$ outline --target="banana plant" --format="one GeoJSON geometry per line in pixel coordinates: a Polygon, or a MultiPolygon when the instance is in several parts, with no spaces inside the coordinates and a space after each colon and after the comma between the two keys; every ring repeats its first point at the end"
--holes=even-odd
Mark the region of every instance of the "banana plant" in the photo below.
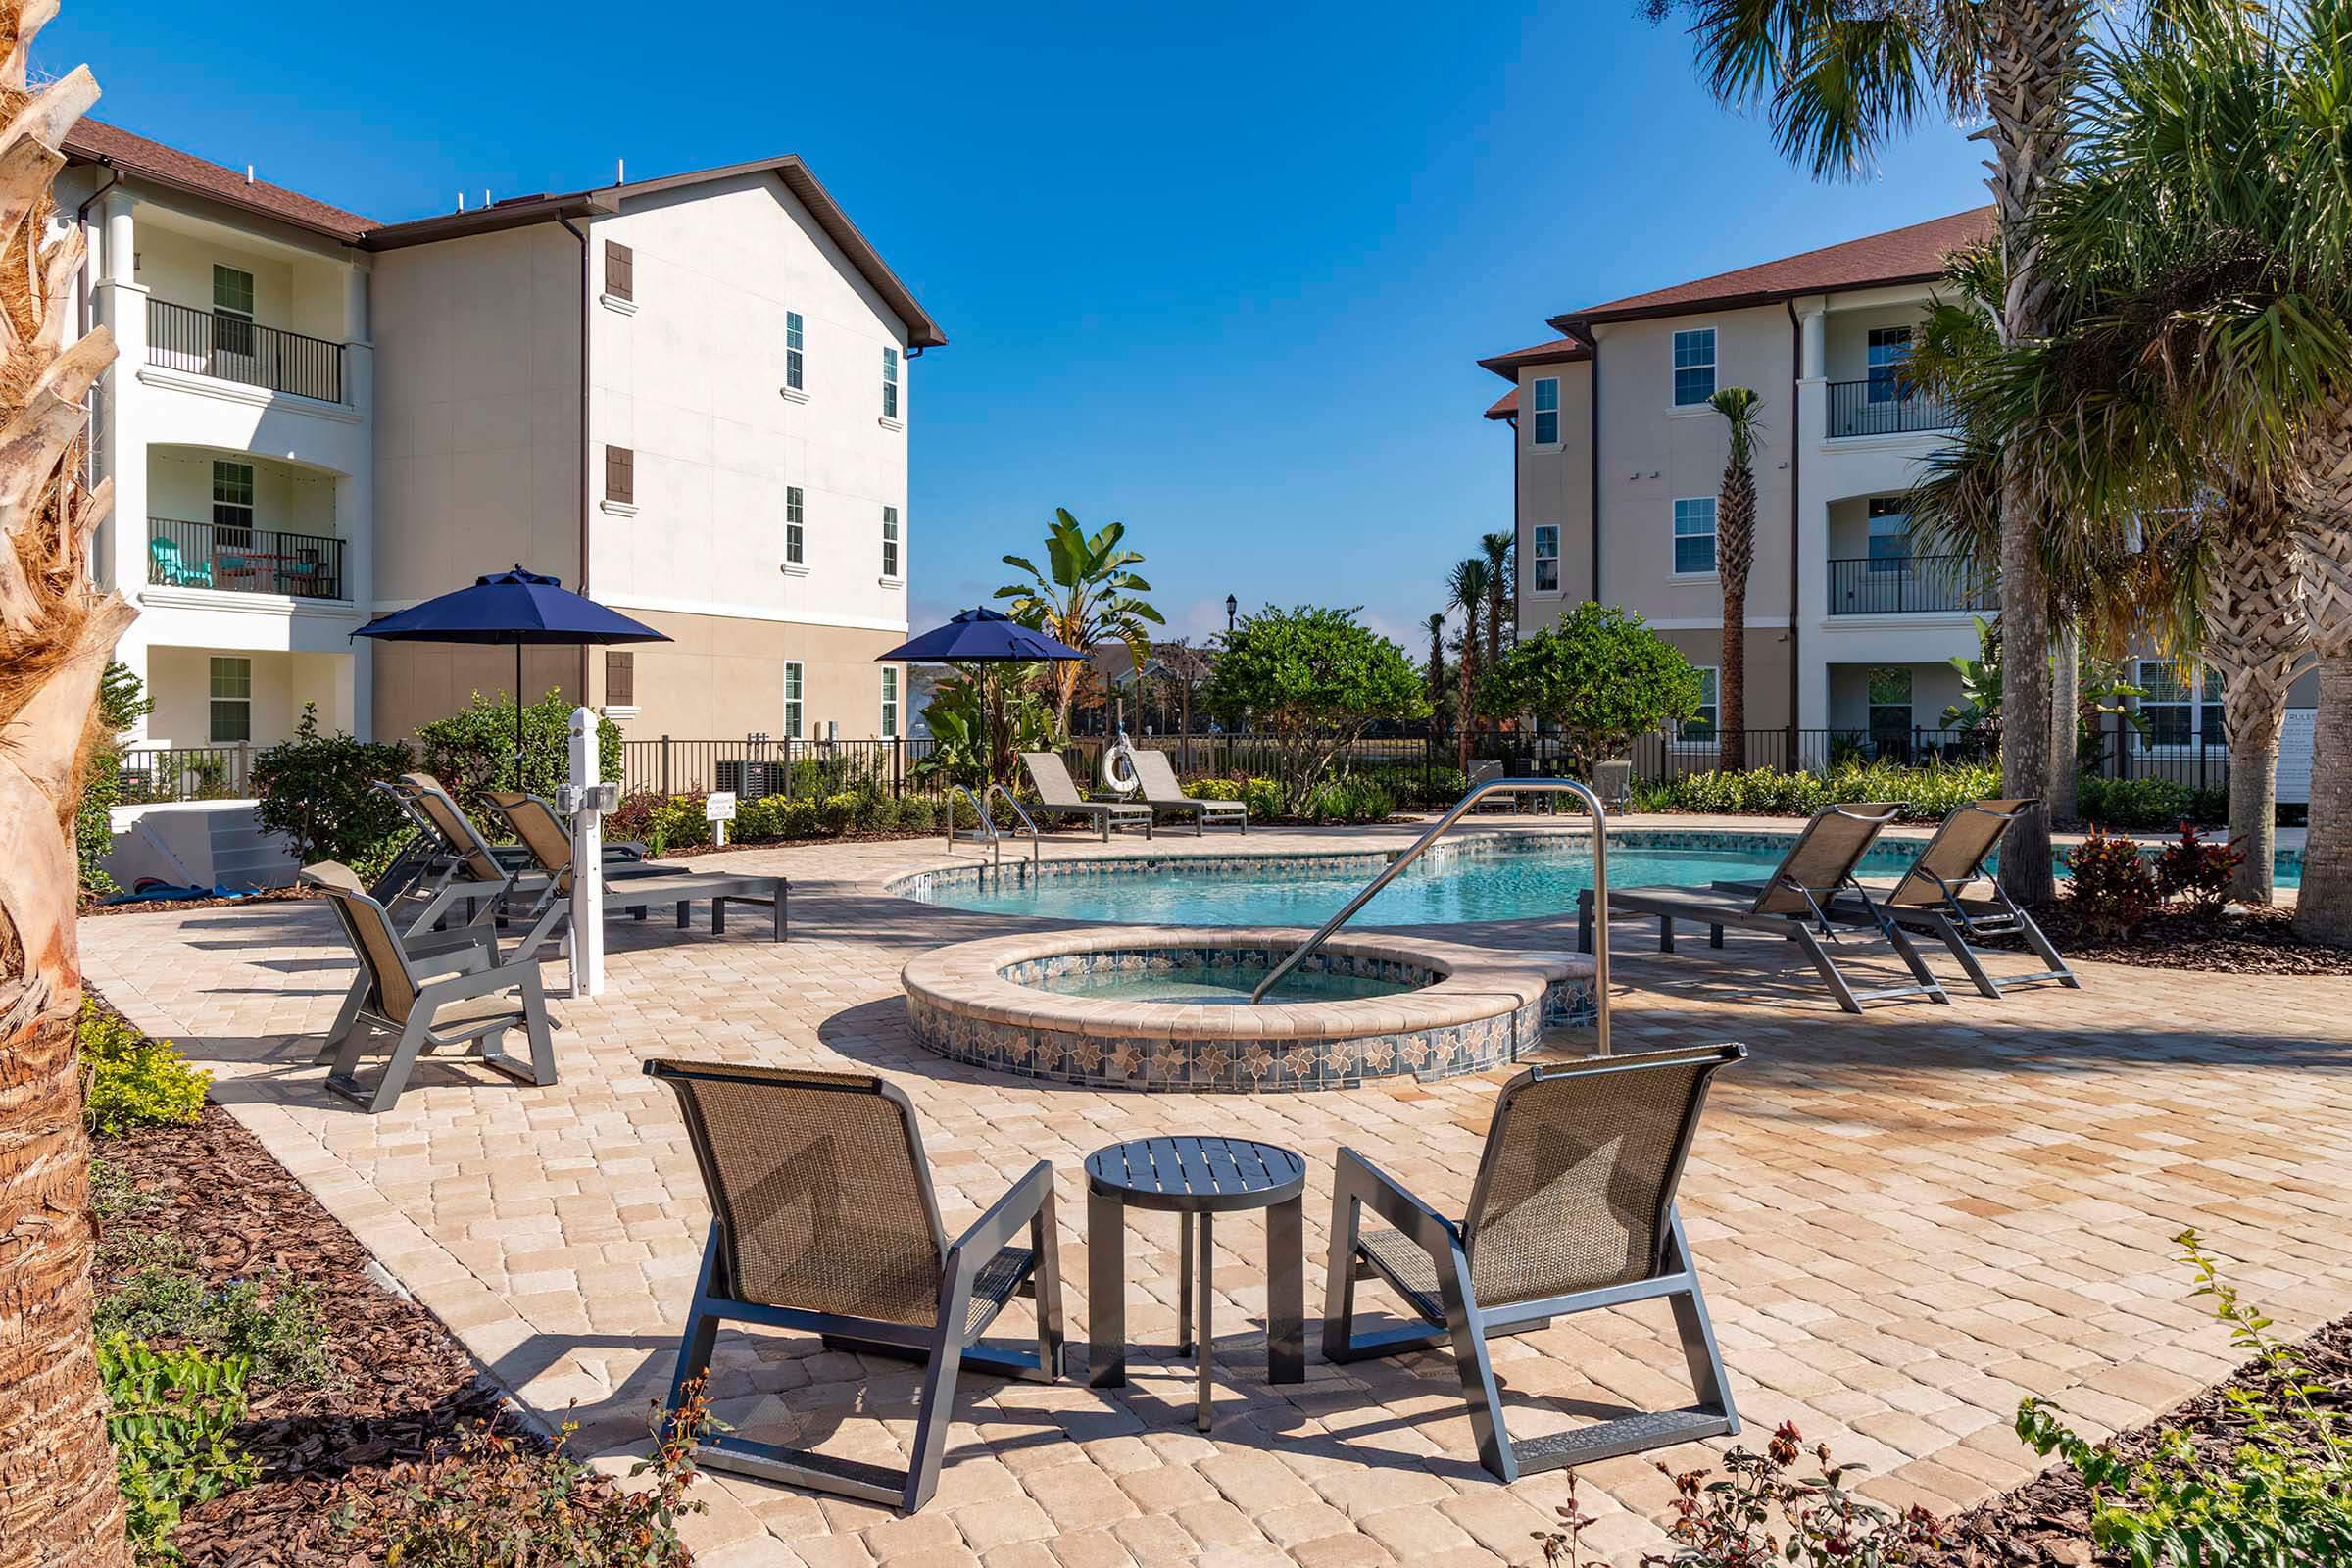
{"type": "MultiPolygon", "coordinates": [[[[1165,625],[1161,613],[1139,595],[1151,592],[1151,584],[1130,568],[1145,560],[1139,552],[1121,549],[1125,524],[1113,521],[1090,536],[1068,510],[1058,508],[1047,538],[1047,569],[1042,570],[1026,557],[1004,554],[1004,563],[1027,574],[1029,580],[1001,586],[994,597],[1010,601],[1012,618],[1053,635],[1075,650],[1089,653],[1100,643],[1117,641],[1126,643],[1140,670],[1152,658],[1149,625],[1165,625]]],[[[1046,682],[1053,701],[1055,739],[1067,742],[1071,711],[1092,668],[1091,662],[1068,662],[1052,664],[1046,682]]]]}

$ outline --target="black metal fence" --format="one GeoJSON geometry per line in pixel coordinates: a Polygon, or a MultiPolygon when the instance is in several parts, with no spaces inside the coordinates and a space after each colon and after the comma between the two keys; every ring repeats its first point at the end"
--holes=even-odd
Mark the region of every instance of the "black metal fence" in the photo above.
{"type": "Polygon", "coordinates": [[[1954,556],[1839,558],[1828,561],[1828,612],[1832,614],[1893,614],[1949,612],[1995,612],[1998,608],[1998,586],[1983,574],[1969,558],[1954,556]]]}
{"type": "Polygon", "coordinates": [[[150,516],[148,583],[159,586],[191,587],[326,599],[345,599],[343,540],[333,537],[150,516]]]}
{"type": "Polygon", "coordinates": [[[135,749],[122,753],[118,771],[122,805],[242,799],[251,796],[251,765],[254,749],[244,746],[135,749]]]}
{"type": "Polygon", "coordinates": [[[1957,427],[1958,417],[1945,402],[1900,376],[1885,376],[1869,379],[1829,383],[1828,431],[1832,438],[1888,434],[1934,432],[1957,427]]]}
{"type": "Polygon", "coordinates": [[[240,315],[206,311],[153,298],[148,301],[148,363],[333,403],[343,401],[344,345],[264,325],[240,315]]]}

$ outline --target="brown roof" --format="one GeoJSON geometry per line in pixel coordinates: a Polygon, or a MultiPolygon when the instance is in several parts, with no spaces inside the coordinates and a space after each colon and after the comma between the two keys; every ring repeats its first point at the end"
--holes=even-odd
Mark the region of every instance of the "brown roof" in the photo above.
{"type": "Polygon", "coordinates": [[[1523,366],[1578,362],[1591,358],[1590,345],[1574,337],[1563,337],[1478,361],[1481,366],[1507,379],[1516,380],[1519,368],[1523,366]]]}
{"type": "Polygon", "coordinates": [[[96,121],[84,119],[66,136],[65,149],[73,158],[105,163],[131,176],[206,197],[370,250],[385,250],[574,217],[614,214],[624,199],[753,173],[775,173],[906,327],[911,348],[944,346],[944,332],[798,157],[785,156],[564,194],[513,199],[490,207],[387,225],[266,182],[250,181],[240,172],[96,121]]]}
{"type": "Polygon", "coordinates": [[[248,181],[243,173],[101,122],[84,118],[66,135],[64,149],[71,157],[107,164],[124,173],[219,201],[350,242],[378,225],[372,220],[263,181],[248,181]]]}
{"type": "Polygon", "coordinates": [[[1572,334],[1594,322],[1685,314],[1700,308],[1773,303],[1805,294],[1934,279],[1942,273],[1948,253],[1989,239],[1994,231],[1994,210],[1987,206],[1594,306],[1550,318],[1554,328],[1572,334]]]}
{"type": "Polygon", "coordinates": [[[1496,420],[1515,417],[1518,412],[1519,389],[1515,386],[1507,391],[1489,407],[1485,415],[1485,418],[1496,420]]]}

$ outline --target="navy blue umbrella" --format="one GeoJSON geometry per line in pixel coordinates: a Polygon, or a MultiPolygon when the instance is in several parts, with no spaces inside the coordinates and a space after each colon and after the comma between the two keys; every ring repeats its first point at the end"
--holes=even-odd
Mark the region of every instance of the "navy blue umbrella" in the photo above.
{"type": "Polygon", "coordinates": [[[475,584],[373,619],[351,635],[395,640],[514,646],[517,760],[523,751],[522,652],[525,646],[610,644],[672,640],[668,636],[579,595],[562,589],[559,578],[529,571],[517,564],[513,570],[478,577],[475,584]]]}
{"type": "Polygon", "coordinates": [[[920,635],[877,657],[876,662],[1019,662],[1085,661],[1088,656],[1046,633],[1020,623],[1004,614],[983,607],[958,613],[951,622],[920,635]]]}

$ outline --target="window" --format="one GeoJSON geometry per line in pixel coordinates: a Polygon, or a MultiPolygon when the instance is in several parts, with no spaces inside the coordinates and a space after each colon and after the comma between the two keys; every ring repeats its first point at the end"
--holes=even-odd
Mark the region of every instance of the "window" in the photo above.
{"type": "Polygon", "coordinates": [[[1870,669],[1867,682],[1868,725],[1874,756],[1908,757],[1913,718],[1913,670],[1903,666],[1886,666],[1870,669]]]}
{"type": "Polygon", "coordinates": [[[243,743],[251,741],[251,662],[249,659],[214,657],[210,661],[209,740],[216,744],[243,743]]]}
{"type": "Polygon", "coordinates": [[[880,737],[886,739],[897,739],[899,732],[899,670],[892,666],[885,666],[881,671],[880,737]]]}
{"type": "Polygon", "coordinates": [[[805,564],[805,516],[804,494],[802,487],[789,485],[786,490],[785,513],[785,560],[788,564],[805,564]]]}
{"type": "Polygon", "coordinates": [[[1868,401],[1872,403],[1895,402],[1910,394],[1906,366],[1911,353],[1912,329],[1907,326],[1871,328],[1868,334],[1868,401]]]}
{"type": "Polygon", "coordinates": [[[1705,405],[1716,391],[1716,332],[1711,328],[1676,331],[1673,338],[1674,403],[1677,407],[1705,405]]]}
{"type": "Polygon", "coordinates": [[[1559,408],[1559,380],[1555,377],[1537,378],[1533,384],[1533,443],[1540,446],[1557,445],[1560,440],[1559,408]]]}
{"type": "Polygon", "coordinates": [[[1716,497],[1681,498],[1674,502],[1673,572],[1677,575],[1708,575],[1716,571],[1716,497]]]}
{"type": "Polygon", "coordinates": [[[803,316],[796,312],[787,312],[785,321],[785,342],[786,352],[785,384],[788,389],[805,390],[805,327],[803,316]]]}
{"type": "Polygon", "coordinates": [[[212,513],[216,545],[251,546],[255,507],[254,469],[250,464],[217,460],[213,463],[212,513]]]}
{"type": "Polygon", "coordinates": [[[894,347],[884,346],[883,354],[882,417],[896,419],[899,416],[899,351],[894,347]]]}
{"type": "Polygon", "coordinates": [[[784,665],[783,734],[786,739],[799,739],[802,733],[803,714],[804,665],[798,662],[786,662],[784,665]]]}
{"type": "Polygon", "coordinates": [[[1908,572],[1910,565],[1909,518],[1902,498],[1874,498],[1868,502],[1868,569],[1872,574],[1908,572]]]}
{"type": "Polygon", "coordinates": [[[1556,592],[1559,588],[1559,541],[1560,529],[1558,525],[1538,525],[1533,530],[1534,588],[1536,592],[1556,592]]]}
{"type": "Polygon", "coordinates": [[[250,357],[256,349],[253,321],[255,307],[255,284],[253,274],[242,270],[216,264],[213,268],[214,344],[217,353],[250,357]]]}
{"type": "Polygon", "coordinates": [[[901,576],[901,543],[898,508],[886,505],[883,509],[882,537],[882,577],[895,580],[901,576]]]}
{"type": "Polygon", "coordinates": [[[1716,739],[1719,714],[1719,696],[1718,669],[1713,666],[1694,666],[1701,683],[1701,701],[1695,713],[1690,719],[1684,721],[1679,738],[1686,742],[1711,743],[1716,739]]]}
{"type": "Polygon", "coordinates": [[[2147,729],[2137,743],[2144,749],[2221,746],[2228,743],[2222,705],[2224,685],[2219,673],[2186,662],[2146,658],[2137,662],[2134,681],[2147,695],[2138,700],[2137,709],[2147,729]]]}
{"type": "Polygon", "coordinates": [[[632,248],[608,239],[604,249],[604,293],[616,300],[633,301],[633,253],[632,248]]]}
{"type": "Polygon", "coordinates": [[[608,501],[629,505],[634,505],[634,450],[608,444],[605,449],[605,497],[608,501]]]}
{"type": "Polygon", "coordinates": [[[611,707],[635,707],[633,653],[609,649],[605,655],[606,706],[611,707]]]}

